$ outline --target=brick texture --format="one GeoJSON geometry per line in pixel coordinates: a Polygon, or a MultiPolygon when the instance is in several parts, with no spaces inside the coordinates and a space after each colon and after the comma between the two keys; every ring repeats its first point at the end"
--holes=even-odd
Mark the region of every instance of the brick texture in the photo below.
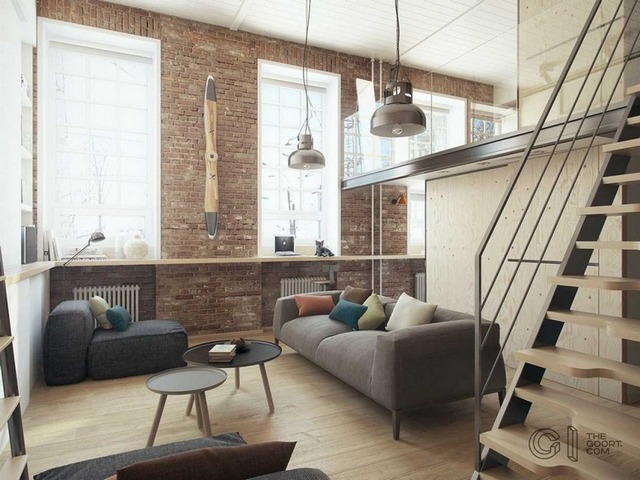
{"type": "MultiPolygon", "coordinates": [[[[257,59],[302,65],[302,45],[95,0],[39,0],[36,7],[39,16],[157,39],[161,41],[161,218],[162,258],[249,257],[257,255],[258,230],[257,93],[257,59]],[[217,123],[220,189],[219,230],[214,242],[207,238],[203,214],[204,177],[203,88],[208,73],[216,79],[218,99],[217,123]]],[[[266,266],[163,266],[153,270],[152,276],[157,288],[153,295],[157,316],[178,318],[190,331],[203,333],[260,328],[270,324],[277,276],[291,276],[292,271],[311,268],[286,263],[266,266]]],[[[373,226],[371,219],[371,187],[341,192],[342,255],[371,254],[372,227],[375,240],[374,252],[379,253],[379,187],[375,187],[373,226]]],[[[341,111],[344,118],[356,110],[355,78],[370,78],[370,59],[311,47],[309,54],[309,68],[341,74],[341,111]]],[[[404,187],[384,186],[382,190],[382,254],[402,254],[406,252],[406,207],[391,205],[391,200],[404,191],[404,187]]],[[[415,87],[489,103],[493,94],[491,86],[407,68],[405,72],[415,87]]],[[[355,265],[340,263],[339,284],[371,282],[371,262],[355,265]]],[[[383,265],[383,273],[389,274],[389,292],[410,287],[412,268],[400,263],[395,267],[383,265]]],[[[96,281],[94,270],[74,267],[68,284],[96,281]]],[[[107,277],[127,277],[130,273],[121,267],[99,271],[107,277]]],[[[56,270],[52,283],[52,307],[60,297],[57,282],[61,280],[56,270]]],[[[37,109],[37,70],[34,66],[34,96],[37,109]]]]}

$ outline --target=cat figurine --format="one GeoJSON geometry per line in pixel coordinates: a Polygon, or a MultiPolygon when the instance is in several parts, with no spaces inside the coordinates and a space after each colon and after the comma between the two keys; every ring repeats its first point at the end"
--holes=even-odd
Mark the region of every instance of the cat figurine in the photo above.
{"type": "Polygon", "coordinates": [[[327,257],[334,256],[334,255],[328,248],[323,246],[324,242],[324,240],[319,241],[315,240],[316,245],[316,249],[315,256],[323,257],[327,257]]]}

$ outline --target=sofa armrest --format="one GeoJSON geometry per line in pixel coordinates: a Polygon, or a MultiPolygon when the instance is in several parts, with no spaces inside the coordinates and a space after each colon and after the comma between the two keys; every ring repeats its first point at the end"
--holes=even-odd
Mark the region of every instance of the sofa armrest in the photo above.
{"type": "MultiPolygon", "coordinates": [[[[474,395],[474,320],[467,318],[412,327],[387,333],[378,337],[372,372],[371,394],[373,399],[392,411],[419,407],[431,403],[470,397],[474,395]]],[[[483,373],[486,377],[499,351],[499,325],[495,324],[491,331],[482,355],[482,365],[483,373]]],[[[489,391],[495,391],[505,386],[504,366],[501,359],[492,380],[489,391]]],[[[487,331],[489,323],[483,322],[483,332],[487,331]]]]}
{"type": "MultiPolygon", "coordinates": [[[[281,297],[277,299],[274,310],[273,325],[273,334],[275,339],[279,340],[282,326],[287,322],[299,317],[299,313],[297,305],[295,301],[295,295],[285,297],[281,297]]],[[[303,295],[316,295],[320,296],[325,295],[332,295],[334,303],[337,303],[339,297],[343,290],[333,290],[329,291],[306,293],[303,295]]]]}

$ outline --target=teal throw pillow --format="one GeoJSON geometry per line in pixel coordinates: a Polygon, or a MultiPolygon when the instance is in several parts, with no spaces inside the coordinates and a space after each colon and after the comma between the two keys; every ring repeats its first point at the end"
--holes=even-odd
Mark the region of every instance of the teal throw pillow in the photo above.
{"type": "Polygon", "coordinates": [[[345,300],[339,300],[339,301],[330,313],[328,318],[344,323],[349,326],[354,330],[359,330],[358,321],[362,315],[366,312],[368,307],[345,300]]]}
{"type": "Polygon", "coordinates": [[[115,305],[111,308],[107,309],[106,314],[107,319],[114,329],[120,331],[125,331],[128,325],[131,321],[131,316],[127,310],[124,307],[115,305]]]}

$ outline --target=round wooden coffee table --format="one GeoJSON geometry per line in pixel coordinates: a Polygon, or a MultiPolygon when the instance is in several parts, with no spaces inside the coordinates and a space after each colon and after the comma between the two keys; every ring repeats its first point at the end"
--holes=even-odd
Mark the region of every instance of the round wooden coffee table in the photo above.
{"type": "Polygon", "coordinates": [[[147,448],[153,445],[165,404],[168,395],[180,395],[191,394],[195,399],[198,425],[201,429],[204,425],[205,436],[211,436],[211,429],[205,391],[213,389],[225,382],[227,378],[226,372],[210,366],[202,366],[198,367],[181,367],[168,370],[154,375],[147,379],[146,384],[148,389],[161,395],[159,401],[151,430],[147,443],[147,448]]]}
{"type": "MultiPolygon", "coordinates": [[[[271,342],[259,340],[246,340],[249,344],[247,348],[237,352],[232,361],[223,363],[217,363],[209,362],[208,357],[208,352],[215,344],[228,343],[228,340],[221,340],[201,344],[190,348],[183,354],[183,360],[190,365],[206,365],[221,369],[230,368],[235,368],[235,382],[236,388],[240,388],[240,368],[257,365],[259,366],[266,396],[270,412],[274,412],[274,406],[265,366],[265,363],[277,358],[281,354],[282,350],[279,346],[271,342]]],[[[191,398],[187,410],[189,414],[192,404],[191,398]]]]}

